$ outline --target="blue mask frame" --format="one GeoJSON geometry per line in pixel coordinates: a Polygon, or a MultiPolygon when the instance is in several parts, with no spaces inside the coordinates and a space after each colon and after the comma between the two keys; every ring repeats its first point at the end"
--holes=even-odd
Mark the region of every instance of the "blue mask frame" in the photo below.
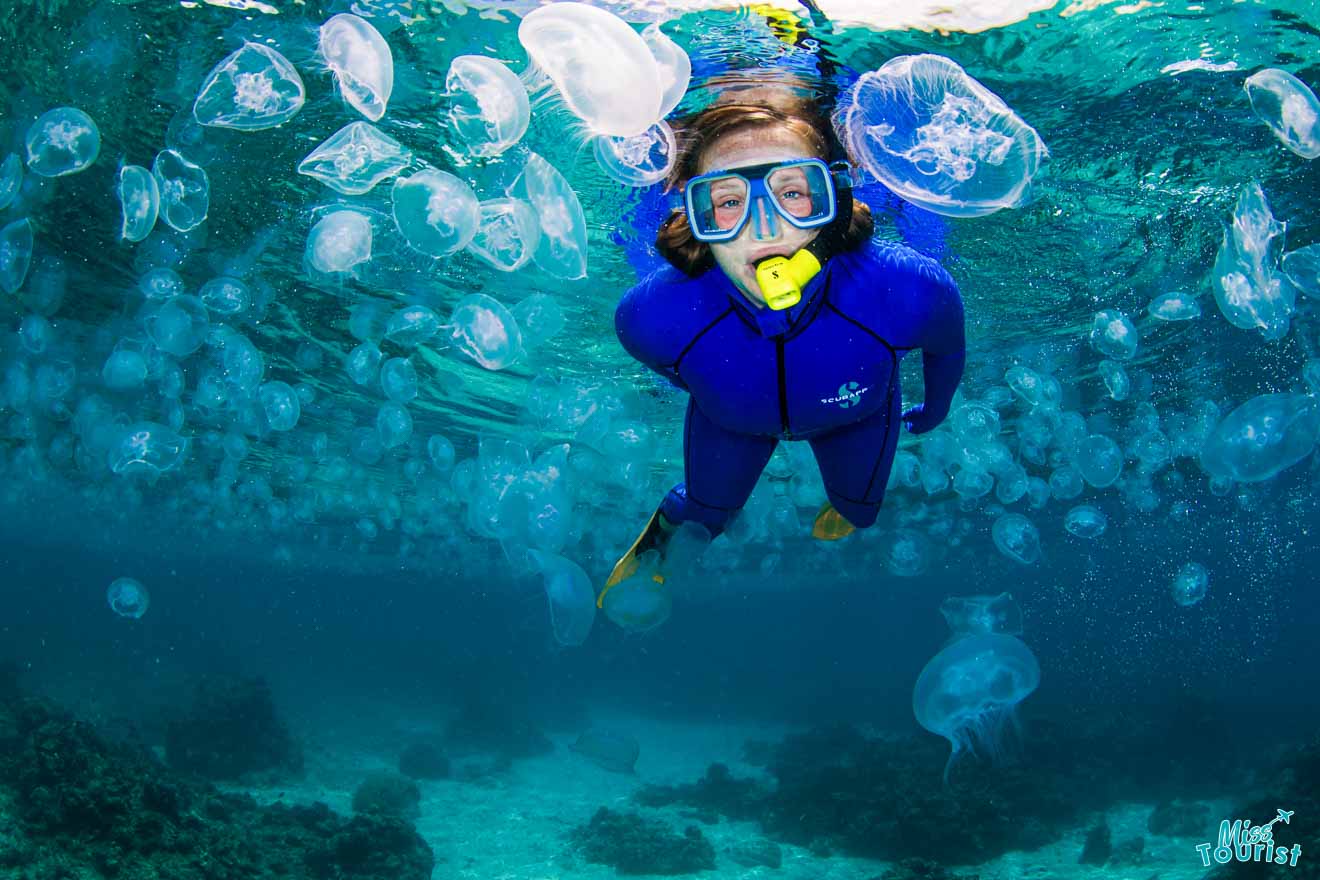
{"type": "Polygon", "coordinates": [[[692,178],[685,187],[683,206],[686,211],[693,236],[700,241],[717,243],[728,242],[738,237],[751,219],[755,218],[754,236],[759,239],[773,239],[778,233],[777,222],[778,217],[798,229],[813,229],[823,227],[834,220],[837,212],[836,176],[842,185],[851,185],[848,166],[844,162],[831,166],[818,158],[785,161],[709,172],[692,178]],[[823,196],[828,210],[806,218],[793,216],[769,191],[764,180],[773,170],[804,166],[818,169],[823,192],[812,194],[823,196]],[[711,216],[714,209],[707,196],[705,204],[699,203],[700,193],[709,193],[708,188],[695,184],[736,176],[748,185],[748,197],[740,218],[727,229],[716,229],[713,220],[704,223],[700,218],[711,216]]]}

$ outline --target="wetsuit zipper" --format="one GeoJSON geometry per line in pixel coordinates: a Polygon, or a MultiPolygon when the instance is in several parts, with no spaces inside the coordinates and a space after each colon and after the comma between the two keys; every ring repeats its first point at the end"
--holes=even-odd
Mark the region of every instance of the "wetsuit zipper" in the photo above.
{"type": "Polygon", "coordinates": [[[780,336],[775,339],[776,347],[777,375],[778,379],[778,398],[781,421],[781,431],[786,437],[789,433],[789,427],[786,382],[786,373],[784,355],[784,338],[780,336]]]}

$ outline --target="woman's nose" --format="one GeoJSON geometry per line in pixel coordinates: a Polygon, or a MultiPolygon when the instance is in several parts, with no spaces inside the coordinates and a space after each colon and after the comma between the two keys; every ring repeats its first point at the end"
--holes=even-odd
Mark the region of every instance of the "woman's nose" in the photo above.
{"type": "Polygon", "coordinates": [[[777,239],[779,235],[779,228],[778,219],[775,212],[765,199],[757,199],[752,207],[753,214],[751,223],[753,238],[759,241],[767,241],[777,239]]]}

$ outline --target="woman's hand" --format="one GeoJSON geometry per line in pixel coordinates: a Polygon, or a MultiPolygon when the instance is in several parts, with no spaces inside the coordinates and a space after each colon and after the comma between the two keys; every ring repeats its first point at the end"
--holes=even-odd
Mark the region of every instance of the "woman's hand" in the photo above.
{"type": "Polygon", "coordinates": [[[925,412],[925,404],[917,404],[903,412],[901,417],[909,432],[916,434],[926,433],[936,427],[943,419],[943,415],[925,412]]]}

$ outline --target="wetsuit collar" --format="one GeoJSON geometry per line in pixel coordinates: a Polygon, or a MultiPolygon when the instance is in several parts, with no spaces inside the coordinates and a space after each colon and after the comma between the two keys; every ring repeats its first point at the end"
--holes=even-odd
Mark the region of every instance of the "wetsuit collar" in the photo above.
{"type": "Polygon", "coordinates": [[[725,276],[730,300],[747,322],[756,328],[762,337],[769,338],[785,335],[798,324],[799,318],[814,308],[831,270],[832,259],[822,269],[803,289],[801,299],[796,305],[784,310],[774,310],[767,307],[757,307],[753,302],[732,280],[725,276]]]}

